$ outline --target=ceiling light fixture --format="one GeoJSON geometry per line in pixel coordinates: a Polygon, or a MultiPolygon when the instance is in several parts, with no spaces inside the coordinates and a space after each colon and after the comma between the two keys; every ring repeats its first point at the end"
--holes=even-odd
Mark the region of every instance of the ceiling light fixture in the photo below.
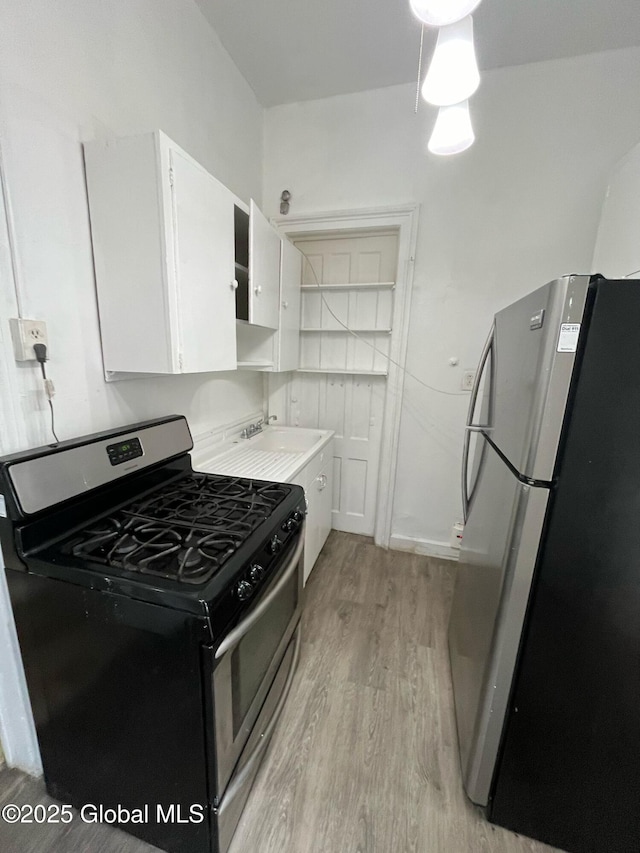
{"type": "Polygon", "coordinates": [[[410,0],[411,9],[415,16],[424,24],[435,27],[445,26],[457,22],[473,12],[482,0],[410,0]]]}
{"type": "Polygon", "coordinates": [[[449,106],[468,99],[478,88],[480,77],[475,52],[473,37],[473,21],[470,15],[461,20],[440,29],[435,51],[421,91],[424,99],[435,106],[449,106]]]}
{"type": "Polygon", "coordinates": [[[428,145],[428,150],[432,153],[438,155],[449,155],[459,153],[467,149],[473,144],[475,137],[471,123],[468,100],[461,103],[441,107],[431,136],[428,145]]]}

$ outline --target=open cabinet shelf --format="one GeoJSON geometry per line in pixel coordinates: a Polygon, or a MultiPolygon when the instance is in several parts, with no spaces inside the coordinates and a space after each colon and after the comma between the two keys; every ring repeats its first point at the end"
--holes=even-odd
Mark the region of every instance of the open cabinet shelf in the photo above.
{"type": "Polygon", "coordinates": [[[238,369],[244,369],[261,370],[259,369],[269,370],[274,367],[274,361],[268,361],[256,360],[254,361],[239,361],[237,364],[238,369]]]}
{"type": "Polygon", "coordinates": [[[320,285],[302,284],[301,341],[300,372],[320,374],[340,373],[346,375],[388,376],[388,359],[390,344],[394,281],[363,283],[340,283],[320,285]],[[336,364],[335,370],[324,366],[336,364]]]}
{"type": "Polygon", "coordinates": [[[299,329],[301,332],[318,333],[339,333],[343,334],[356,333],[369,334],[373,333],[390,334],[392,330],[389,328],[326,328],[312,328],[308,327],[299,329]]]}
{"type": "Polygon", "coordinates": [[[298,368],[296,372],[301,373],[330,374],[361,375],[384,376],[388,376],[388,370],[382,370],[355,369],[320,368],[298,368]]]}
{"type": "Polygon", "coordinates": [[[357,291],[360,290],[376,290],[391,289],[395,288],[395,282],[372,282],[370,283],[361,283],[315,284],[306,284],[301,286],[301,291],[326,290],[324,291],[339,290],[357,291]]]}

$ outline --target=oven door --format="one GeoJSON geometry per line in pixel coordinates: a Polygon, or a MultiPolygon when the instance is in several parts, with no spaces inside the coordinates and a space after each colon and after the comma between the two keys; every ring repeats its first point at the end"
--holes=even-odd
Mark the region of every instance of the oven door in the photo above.
{"type": "MultiPolygon", "coordinates": [[[[302,593],[304,532],[304,523],[283,556],[270,581],[236,627],[227,635],[217,647],[210,650],[212,668],[213,720],[215,765],[211,780],[215,788],[215,805],[220,802],[242,752],[249,738],[278,671],[300,618],[302,593]]],[[[278,697],[270,696],[270,703],[276,706],[278,697]]],[[[263,725],[270,721],[260,720],[263,725]]]]}

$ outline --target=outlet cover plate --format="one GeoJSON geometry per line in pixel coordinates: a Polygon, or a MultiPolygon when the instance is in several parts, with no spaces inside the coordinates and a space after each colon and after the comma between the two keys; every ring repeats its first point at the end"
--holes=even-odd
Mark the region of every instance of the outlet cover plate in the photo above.
{"type": "Polygon", "coordinates": [[[48,341],[46,325],[44,321],[16,318],[10,318],[10,325],[14,351],[15,360],[20,362],[25,361],[36,361],[33,344],[40,343],[48,347],[48,341]]]}
{"type": "Polygon", "coordinates": [[[476,372],[475,370],[467,370],[463,372],[461,386],[462,390],[467,391],[472,391],[474,384],[476,372]]]}

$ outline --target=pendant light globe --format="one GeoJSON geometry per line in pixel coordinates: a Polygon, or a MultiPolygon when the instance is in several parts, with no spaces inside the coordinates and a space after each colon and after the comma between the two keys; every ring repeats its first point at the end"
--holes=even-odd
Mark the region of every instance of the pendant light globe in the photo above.
{"type": "Polygon", "coordinates": [[[438,155],[450,155],[462,152],[472,145],[475,139],[470,117],[468,100],[461,103],[440,108],[433,131],[428,143],[428,150],[432,153],[438,155]]]}
{"type": "Polygon", "coordinates": [[[429,103],[436,106],[449,106],[468,99],[478,88],[480,77],[475,52],[473,37],[473,21],[470,15],[462,20],[440,29],[434,54],[421,90],[423,98],[429,103]]]}
{"type": "Polygon", "coordinates": [[[411,10],[418,19],[427,26],[438,27],[445,26],[457,22],[473,12],[479,5],[482,0],[410,0],[411,10]]]}

